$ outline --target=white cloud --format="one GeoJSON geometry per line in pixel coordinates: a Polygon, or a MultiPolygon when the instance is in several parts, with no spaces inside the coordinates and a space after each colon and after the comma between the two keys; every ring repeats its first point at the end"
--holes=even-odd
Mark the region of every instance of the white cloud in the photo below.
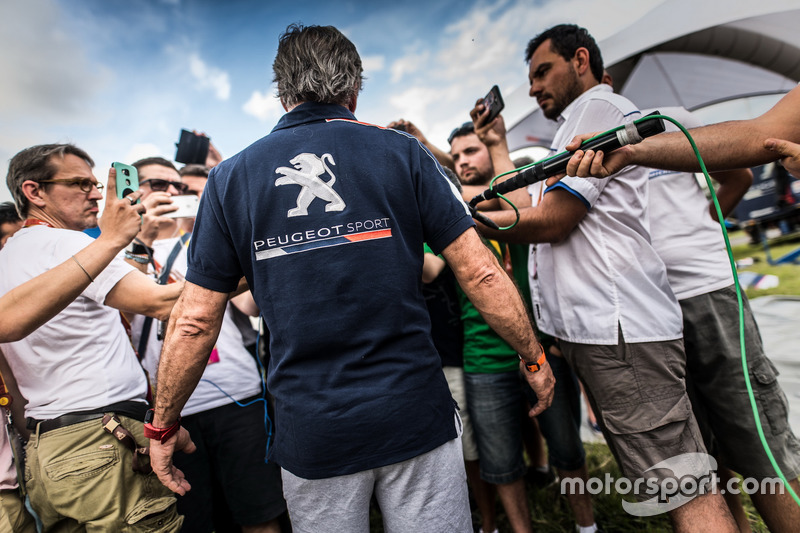
{"type": "Polygon", "coordinates": [[[131,162],[148,157],[152,157],[157,156],[164,157],[167,159],[171,159],[174,154],[166,155],[162,154],[161,148],[155,144],[151,143],[139,143],[131,146],[122,161],[131,162]]]}
{"type": "Polygon", "coordinates": [[[403,79],[404,76],[417,73],[423,69],[423,67],[429,63],[430,52],[427,50],[421,53],[415,54],[414,53],[401,57],[392,63],[391,70],[391,81],[394,83],[398,82],[403,79]]]}
{"type": "Polygon", "coordinates": [[[536,3],[509,0],[491,3],[477,3],[470,9],[455,16],[436,35],[420,37],[420,41],[412,43],[390,65],[390,80],[385,80],[387,88],[376,103],[369,106],[370,120],[383,123],[402,117],[412,121],[424,131],[429,140],[443,148],[447,147],[446,138],[452,128],[469,119],[468,112],[478,98],[484,96],[492,85],[497,84],[505,95],[527,84],[527,71],[523,56],[527,42],[541,31],[559,23],[574,23],[586,27],[598,41],[631,23],[663,0],[608,0],[604,3],[585,0],[561,0],[536,3]]]}
{"type": "Polygon", "coordinates": [[[255,117],[264,122],[277,117],[284,113],[284,111],[279,99],[275,96],[274,87],[272,91],[264,93],[256,90],[251,95],[250,99],[243,105],[242,110],[247,114],[255,117]]]}
{"type": "Polygon", "coordinates": [[[372,56],[366,56],[362,57],[362,65],[364,72],[368,75],[373,73],[383,71],[385,64],[385,57],[381,55],[374,55],[372,56]]]}
{"type": "Polygon", "coordinates": [[[198,81],[201,88],[208,88],[213,91],[217,99],[222,100],[229,100],[231,89],[228,73],[220,69],[206,65],[204,61],[196,54],[190,55],[190,70],[195,79],[198,81]]]}
{"type": "Polygon", "coordinates": [[[0,70],[3,74],[3,82],[0,86],[0,122],[8,126],[11,121],[28,116],[32,113],[46,113],[49,121],[71,118],[83,113],[97,91],[105,82],[106,70],[87,61],[85,49],[76,35],[63,29],[61,9],[55,2],[48,0],[37,0],[28,2],[0,2],[0,49],[4,51],[0,56],[0,70]]]}

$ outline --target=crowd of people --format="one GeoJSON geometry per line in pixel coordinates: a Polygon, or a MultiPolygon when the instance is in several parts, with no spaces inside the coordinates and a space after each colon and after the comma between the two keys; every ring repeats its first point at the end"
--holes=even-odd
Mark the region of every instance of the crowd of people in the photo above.
{"type": "MultiPolygon", "coordinates": [[[[536,36],[526,46],[531,93],[547,118],[559,123],[551,151],[575,150],[564,177],[555,177],[477,205],[502,231],[474,221],[465,203],[487,188],[495,175],[515,173],[502,116],[490,120],[481,99],[449,137],[449,151],[432,145],[415,125],[402,119],[380,128],[356,120],[355,112],[363,81],[361,60],[353,44],[334,27],[291,25],[281,37],[273,67],[284,115],[271,133],[225,161],[212,146],[206,164],[178,167],[160,156],[135,161],[140,189],[118,198],[116,169],[109,171],[102,217],[97,202],[104,196],[89,154],[72,144],[37,144],[12,157],[6,181],[15,203],[0,206],[0,369],[11,392],[16,435],[0,432],[0,525],[13,531],[368,532],[371,505],[379,506],[386,531],[473,532],[472,502],[479,512],[481,533],[497,532],[496,496],[514,532],[533,531],[526,483],[589,478],[581,435],[581,391],[624,477],[665,482],[670,474],[652,467],[670,458],[694,453],[685,473],[704,480],[715,458],[722,479],[736,474],[759,480],[776,476],[751,413],[740,357],[738,297],[713,209],[691,173],[697,164],[679,133],[667,133],[608,154],[580,150],[580,140],[647,114],[613,90],[596,43],[584,28],[560,24],[536,36]],[[198,216],[177,218],[174,197],[200,196],[198,216]],[[24,453],[12,453],[18,435],[27,441],[24,453]],[[261,343],[250,317],[261,319],[261,343]],[[83,233],[100,224],[97,240],[83,233]]],[[[753,181],[748,167],[780,158],[790,173],[800,167],[800,89],[794,89],[762,117],[691,130],[716,181],[723,217],[735,207],[753,181]]],[[[759,415],[773,457],[795,492],[800,492],[800,444],[788,424],[787,404],[745,298],[743,306],[745,347],[759,415]]],[[[675,531],[750,531],[740,499],[700,486],[668,511],[675,531]]],[[[800,507],[786,493],[750,495],[770,531],[793,531],[800,522],[800,507]]],[[[578,533],[600,532],[588,491],[566,496],[578,533]]],[[[688,125],[699,126],[681,110],[661,110],[688,125]]]]}

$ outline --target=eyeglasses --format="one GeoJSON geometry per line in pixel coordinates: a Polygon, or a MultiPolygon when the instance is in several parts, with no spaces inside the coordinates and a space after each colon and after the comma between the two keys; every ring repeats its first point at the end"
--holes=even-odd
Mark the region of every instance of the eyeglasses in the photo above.
{"type": "Polygon", "coordinates": [[[172,185],[181,194],[186,194],[188,190],[188,185],[182,182],[159,179],[147,179],[140,182],[140,185],[148,184],[153,191],[160,192],[166,192],[172,185]]]}
{"type": "Polygon", "coordinates": [[[448,144],[452,144],[453,139],[459,136],[465,135],[469,133],[474,133],[474,126],[473,122],[469,121],[464,123],[460,126],[454,129],[447,138],[448,144]]]}
{"type": "Polygon", "coordinates": [[[104,190],[104,185],[89,178],[64,178],[60,179],[41,180],[37,183],[62,183],[68,185],[79,185],[80,190],[86,193],[91,193],[94,187],[100,192],[104,190]]]}

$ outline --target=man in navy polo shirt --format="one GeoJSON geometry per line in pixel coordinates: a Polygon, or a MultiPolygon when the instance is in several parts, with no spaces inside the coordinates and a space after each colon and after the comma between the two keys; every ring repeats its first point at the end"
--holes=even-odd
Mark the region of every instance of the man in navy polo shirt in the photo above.
{"type": "Polygon", "coordinates": [[[472,531],[460,440],[460,423],[430,333],[430,322],[421,289],[423,242],[445,257],[463,288],[488,321],[530,365],[525,374],[539,397],[539,411],[550,405],[554,381],[514,285],[478,237],[466,207],[432,155],[410,134],[357,122],[353,114],[362,80],[361,62],[355,47],[336,28],[290,26],[282,36],[273,68],[281,102],[288,112],[269,135],[213,169],[203,196],[190,249],[185,297],[176,305],[163,347],[155,412],[147,425],[154,468],[165,485],[182,495],[191,485],[170,462],[173,451],[194,449],[187,432],[179,428],[179,412],[200,377],[219,330],[224,304],[242,276],[246,278],[271,335],[268,386],[275,398],[275,438],[270,457],[282,467],[284,491],[295,531],[368,531],[369,504],[373,493],[379,502],[387,531],[472,531]]]}

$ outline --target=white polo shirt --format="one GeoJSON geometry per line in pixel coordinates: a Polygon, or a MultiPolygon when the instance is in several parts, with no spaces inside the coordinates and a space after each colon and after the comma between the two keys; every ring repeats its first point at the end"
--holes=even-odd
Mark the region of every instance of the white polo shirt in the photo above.
{"type": "MultiPolygon", "coordinates": [[[[529,270],[533,309],[538,327],[546,333],[574,343],[609,345],[618,344],[618,324],[627,343],[678,340],[682,335],[681,315],[677,301],[668,284],[665,266],[651,245],[648,231],[646,207],[648,168],[630,166],[614,175],[612,179],[566,177],[543,193],[548,194],[555,187],[563,188],[578,197],[588,208],[588,212],[563,242],[532,244],[529,270]]],[[[616,94],[607,85],[598,85],[583,93],[564,110],[558,120],[560,125],[551,148],[553,154],[561,151],[576,134],[607,130],[638,118],[642,115],[630,101],[616,94]]],[[[535,204],[539,195],[534,185],[529,190],[535,204]]]]}
{"type": "MultiPolygon", "coordinates": [[[[711,218],[709,211],[709,202],[693,173],[650,169],[649,176],[649,207],[650,229],[652,245],[665,263],[669,282],[679,301],[715,291],[733,284],[734,280],[719,223],[711,218]]],[[[681,107],[659,108],[661,114],[674,118],[688,129],[705,125],[687,110],[681,107]]],[[[673,123],[666,121],[667,131],[680,131],[673,123]]]]}
{"type": "MultiPolygon", "coordinates": [[[[119,311],[103,304],[106,296],[121,278],[135,269],[120,259],[114,259],[75,300],[51,320],[20,341],[0,345],[7,359],[22,395],[27,399],[26,416],[41,419],[51,419],[70,412],[98,409],[122,401],[138,400],[145,402],[147,387],[145,377],[121,321],[119,311]]],[[[92,242],[90,237],[81,232],[33,225],[19,230],[0,252],[0,295],[65,261],[92,242]]],[[[56,293],[60,288],[55,286],[49,289],[56,293]]],[[[40,297],[49,298],[47,292],[40,297]]]]}

